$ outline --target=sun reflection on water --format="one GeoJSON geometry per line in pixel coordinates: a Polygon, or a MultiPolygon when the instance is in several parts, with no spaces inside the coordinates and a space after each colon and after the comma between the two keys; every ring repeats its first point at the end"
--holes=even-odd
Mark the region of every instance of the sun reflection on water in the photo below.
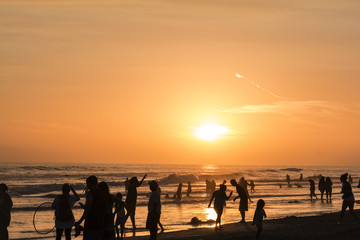
{"type": "Polygon", "coordinates": [[[202,172],[209,173],[215,172],[217,170],[217,166],[216,166],[212,164],[206,164],[208,165],[204,165],[201,167],[202,171],[202,172]]]}

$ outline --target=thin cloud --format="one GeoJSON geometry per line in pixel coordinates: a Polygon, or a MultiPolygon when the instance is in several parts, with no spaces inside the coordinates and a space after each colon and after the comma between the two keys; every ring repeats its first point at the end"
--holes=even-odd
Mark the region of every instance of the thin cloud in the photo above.
{"type": "Polygon", "coordinates": [[[248,78],[244,76],[237,73],[236,72],[235,76],[240,79],[245,79],[253,85],[258,88],[270,95],[277,98],[287,100],[291,100],[289,99],[276,94],[273,92],[265,88],[248,78]]]}
{"type": "Polygon", "coordinates": [[[276,102],[272,104],[252,105],[245,105],[240,107],[228,109],[221,110],[217,110],[218,112],[231,113],[243,114],[260,113],[266,113],[283,114],[287,115],[292,114],[305,114],[328,115],[338,112],[349,112],[358,113],[358,111],[344,107],[340,105],[325,101],[279,101],[281,102],[276,102]]]}

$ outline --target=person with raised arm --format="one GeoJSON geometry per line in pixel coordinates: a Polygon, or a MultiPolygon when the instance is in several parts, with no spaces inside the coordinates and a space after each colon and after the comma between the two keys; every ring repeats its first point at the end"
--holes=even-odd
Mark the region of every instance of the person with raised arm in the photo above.
{"type": "Polygon", "coordinates": [[[137,188],[141,186],[144,180],[146,179],[147,175],[146,173],[141,180],[142,181],[138,181],[137,177],[132,177],[130,180],[127,194],[126,199],[126,207],[127,213],[125,219],[125,224],[127,220],[129,216],[130,216],[133,228],[134,231],[136,229],[135,218],[136,207],[137,197],[137,188]]]}

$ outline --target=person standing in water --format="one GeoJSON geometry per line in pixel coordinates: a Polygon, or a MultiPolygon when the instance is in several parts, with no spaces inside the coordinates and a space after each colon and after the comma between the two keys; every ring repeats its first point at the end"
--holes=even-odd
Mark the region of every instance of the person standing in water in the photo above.
{"type": "Polygon", "coordinates": [[[332,199],[332,186],[333,184],[330,178],[331,177],[327,177],[325,181],[325,185],[326,197],[327,202],[330,201],[331,203],[332,199]]]}
{"type": "Polygon", "coordinates": [[[226,186],[221,184],[220,187],[221,188],[213,193],[208,206],[210,208],[212,202],[215,197],[214,205],[214,209],[217,215],[216,223],[215,228],[221,228],[221,218],[226,200],[229,200],[233,192],[232,191],[228,197],[226,194],[226,186]]]}
{"type": "Polygon", "coordinates": [[[192,192],[192,188],[190,180],[188,183],[187,193],[187,197],[189,197],[192,192]]]}
{"type": "Polygon", "coordinates": [[[310,185],[310,196],[312,202],[313,199],[313,195],[317,200],[318,198],[315,193],[315,182],[311,179],[309,179],[310,185]]]}
{"type": "Polygon", "coordinates": [[[318,188],[321,194],[321,201],[323,201],[323,198],[326,186],[325,180],[324,176],[321,176],[318,184],[318,188]]]}
{"type": "Polygon", "coordinates": [[[8,229],[7,229],[10,224],[11,217],[11,213],[10,212],[13,205],[12,199],[8,193],[8,188],[6,184],[2,183],[0,185],[0,239],[3,240],[8,240],[9,238],[8,229]]]}
{"type": "Polygon", "coordinates": [[[257,240],[260,236],[261,231],[262,232],[263,219],[267,217],[264,209],[265,203],[262,199],[259,199],[257,203],[257,207],[255,211],[253,220],[252,225],[256,225],[257,229],[257,233],[256,236],[257,240]]]}
{"type": "Polygon", "coordinates": [[[179,183],[176,194],[176,198],[177,202],[180,202],[182,197],[182,183],[179,183]]]}
{"type": "Polygon", "coordinates": [[[341,193],[343,194],[342,199],[343,199],[342,208],[339,218],[339,224],[341,223],[345,212],[348,207],[350,212],[358,223],[359,223],[359,219],[353,209],[354,209],[354,203],[355,201],[351,186],[349,182],[347,181],[348,173],[344,173],[346,174],[341,175],[340,179],[342,183],[342,188],[341,193]]]}
{"type": "Polygon", "coordinates": [[[158,190],[159,189],[158,185],[156,181],[151,181],[150,180],[149,185],[151,192],[151,194],[148,203],[148,214],[146,222],[146,229],[149,229],[150,233],[150,240],[156,240],[157,238],[157,229],[158,231],[157,225],[158,225],[161,213],[161,207],[160,194],[158,190]]]}
{"type": "Polygon", "coordinates": [[[65,236],[66,240],[71,240],[71,230],[75,223],[75,219],[72,210],[72,208],[76,202],[80,200],[80,198],[74,189],[69,184],[65,183],[62,187],[62,195],[57,195],[54,200],[52,204],[52,208],[55,209],[55,214],[56,240],[60,240],[65,229],[65,236]],[[73,195],[69,196],[70,190],[73,192],[73,195]]]}
{"type": "Polygon", "coordinates": [[[245,212],[248,211],[248,198],[246,193],[244,189],[237,183],[235,179],[233,179],[230,181],[231,185],[236,187],[236,189],[238,196],[233,199],[234,202],[237,198],[240,198],[239,210],[242,218],[240,222],[244,222],[245,224],[245,212]]]}
{"type": "Polygon", "coordinates": [[[137,197],[137,188],[140,187],[143,182],[147,176],[147,174],[145,174],[140,182],[138,181],[137,177],[133,177],[130,179],[127,196],[126,199],[126,205],[127,213],[125,219],[125,223],[130,215],[133,228],[134,231],[136,229],[135,218],[136,207],[137,197]]]}

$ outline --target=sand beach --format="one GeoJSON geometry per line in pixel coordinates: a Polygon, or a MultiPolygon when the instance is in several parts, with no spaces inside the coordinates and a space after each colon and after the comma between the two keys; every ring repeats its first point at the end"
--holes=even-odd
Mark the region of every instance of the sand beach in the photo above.
{"type": "MultiPolygon", "coordinates": [[[[323,214],[325,215],[306,217],[296,217],[292,216],[280,219],[266,220],[264,222],[262,235],[259,239],[270,240],[288,239],[305,240],[312,239],[323,240],[321,239],[333,240],[348,239],[346,240],[360,239],[360,224],[357,223],[347,210],[342,224],[338,224],[338,219],[339,213],[323,214]]],[[[192,240],[222,240],[226,239],[230,240],[234,239],[255,239],[256,231],[256,227],[252,226],[250,221],[247,223],[239,223],[225,224],[221,230],[217,230],[207,227],[181,231],[160,233],[157,238],[160,240],[173,240],[177,239],[192,240]]],[[[129,237],[125,239],[134,239],[139,240],[148,239],[148,237],[129,237]]],[[[356,214],[360,215],[360,210],[356,210],[356,214]]]]}

